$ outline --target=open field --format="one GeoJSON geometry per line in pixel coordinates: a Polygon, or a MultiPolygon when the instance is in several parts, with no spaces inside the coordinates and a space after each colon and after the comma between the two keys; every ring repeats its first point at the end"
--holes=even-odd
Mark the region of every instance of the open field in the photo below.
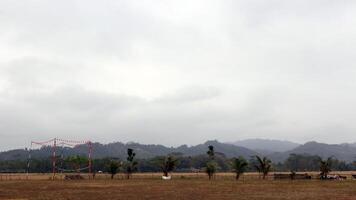
{"type": "MultiPolygon", "coordinates": [[[[47,180],[52,179],[52,173],[40,174],[42,173],[31,173],[27,176],[26,173],[0,173],[0,181],[13,180],[47,180]]],[[[174,179],[207,179],[207,175],[202,172],[196,173],[189,172],[185,173],[170,173],[174,179]]],[[[134,173],[132,179],[161,179],[162,173],[134,173]]],[[[216,173],[215,178],[217,180],[235,180],[235,174],[231,172],[224,172],[222,173],[216,173]]],[[[255,172],[248,172],[241,175],[240,179],[241,181],[246,180],[257,180],[261,178],[259,174],[255,172]]],[[[351,175],[356,173],[356,171],[333,171],[330,175],[335,175],[335,174],[339,175],[346,176],[348,180],[353,179],[351,175]]],[[[110,174],[102,173],[97,173],[95,176],[95,180],[110,179],[110,174]]],[[[306,173],[312,176],[313,179],[318,179],[320,172],[297,172],[300,173],[306,173]]],[[[280,173],[286,174],[290,174],[290,172],[271,172],[266,178],[273,181],[273,174],[275,173],[282,174],[280,173]]],[[[55,177],[56,180],[63,180],[66,174],[57,173],[55,177]]],[[[125,179],[126,177],[124,173],[119,173],[115,175],[115,179],[125,179]]],[[[86,179],[93,179],[92,175],[81,173],[82,177],[86,179]]]]}
{"type": "Polygon", "coordinates": [[[268,199],[311,199],[315,200],[328,199],[356,199],[356,181],[351,180],[337,181],[303,180],[294,181],[286,180],[282,181],[272,180],[245,179],[244,181],[236,181],[228,174],[219,177],[213,181],[209,181],[205,178],[201,177],[187,176],[176,177],[170,181],[164,181],[159,179],[155,176],[145,174],[141,174],[130,180],[121,180],[117,179],[113,180],[105,179],[70,181],[60,180],[53,181],[49,180],[14,180],[0,181],[0,199],[49,199],[53,200],[66,199],[166,199],[261,199],[267,200],[268,199]]]}

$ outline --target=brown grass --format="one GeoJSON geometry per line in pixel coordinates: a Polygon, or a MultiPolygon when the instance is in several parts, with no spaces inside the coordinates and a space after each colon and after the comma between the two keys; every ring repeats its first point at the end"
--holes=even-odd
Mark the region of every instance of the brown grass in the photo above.
{"type": "Polygon", "coordinates": [[[246,178],[253,175],[246,175],[245,179],[240,181],[233,180],[232,174],[219,174],[214,181],[208,181],[206,177],[195,174],[175,174],[173,180],[169,181],[164,181],[159,179],[157,174],[136,174],[134,179],[130,180],[111,180],[102,178],[94,180],[71,181],[59,180],[52,181],[48,180],[48,176],[41,181],[37,176],[37,180],[14,180],[0,181],[0,199],[49,199],[53,200],[66,199],[99,199],[101,200],[108,199],[202,199],[206,200],[213,199],[237,199],[241,200],[260,199],[266,200],[285,199],[298,199],[302,200],[313,199],[313,200],[356,199],[356,181],[349,180],[343,181],[327,181],[313,180],[293,181],[259,180],[256,178],[246,178]]]}

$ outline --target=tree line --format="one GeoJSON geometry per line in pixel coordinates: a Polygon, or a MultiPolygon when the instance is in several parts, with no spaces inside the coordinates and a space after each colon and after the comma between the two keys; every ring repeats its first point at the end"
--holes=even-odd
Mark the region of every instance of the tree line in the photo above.
{"type": "MultiPolygon", "coordinates": [[[[291,154],[284,162],[278,163],[274,163],[266,157],[254,156],[247,159],[242,157],[234,158],[228,158],[223,154],[215,151],[213,146],[209,146],[205,155],[191,156],[185,156],[181,153],[172,153],[166,156],[159,156],[148,159],[136,159],[136,154],[134,149],[127,149],[127,155],[126,159],[121,159],[113,157],[108,158],[94,159],[92,162],[92,172],[103,172],[110,173],[113,177],[118,173],[125,173],[128,180],[134,172],[162,172],[165,177],[172,171],[181,172],[206,172],[210,180],[216,172],[236,172],[236,180],[245,172],[260,172],[263,178],[271,171],[289,171],[293,172],[314,171],[323,171],[321,168],[326,166],[327,171],[335,170],[336,171],[347,171],[356,170],[356,162],[348,163],[339,160],[335,158],[329,158],[325,160],[318,156],[303,154],[291,154]]],[[[48,173],[52,172],[52,157],[37,159],[30,160],[29,168],[27,168],[28,161],[14,160],[0,161],[0,172],[19,172],[48,173]]],[[[84,173],[89,171],[86,169],[87,163],[85,156],[79,155],[74,156],[69,156],[65,158],[57,157],[57,161],[58,173],[62,169],[69,170],[63,172],[79,172],[82,168],[84,173]]]]}

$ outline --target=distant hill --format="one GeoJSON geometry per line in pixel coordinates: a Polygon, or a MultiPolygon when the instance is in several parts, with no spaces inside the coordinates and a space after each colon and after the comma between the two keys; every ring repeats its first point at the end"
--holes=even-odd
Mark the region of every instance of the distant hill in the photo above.
{"type": "Polygon", "coordinates": [[[275,153],[268,155],[274,162],[279,162],[283,161],[288,158],[289,155],[293,153],[296,154],[302,154],[317,155],[321,157],[326,158],[332,156],[340,160],[351,162],[355,160],[356,160],[356,146],[351,144],[331,144],[319,143],[312,141],[314,142],[308,142],[303,145],[301,145],[289,151],[279,153],[275,153]]]}
{"type": "Polygon", "coordinates": [[[354,147],[356,148],[356,143],[343,143],[340,145],[344,145],[354,147]]]}
{"type": "Polygon", "coordinates": [[[247,157],[253,156],[257,154],[258,153],[254,151],[244,147],[240,147],[235,145],[223,143],[217,142],[219,141],[213,140],[215,141],[208,141],[203,144],[198,145],[190,147],[189,147],[185,145],[179,147],[174,150],[177,152],[181,152],[185,155],[192,156],[202,154],[206,154],[209,145],[215,146],[214,147],[215,151],[221,153],[222,153],[227,157],[229,158],[241,156],[248,158],[247,157]]]}
{"type": "MultiPolygon", "coordinates": [[[[308,142],[302,145],[286,141],[271,140],[256,139],[240,141],[231,144],[222,143],[215,140],[206,142],[202,144],[191,146],[184,145],[177,147],[168,147],[161,145],[156,145],[133,143],[126,143],[116,142],[107,144],[93,143],[93,157],[95,158],[114,157],[124,159],[126,159],[126,154],[127,148],[131,148],[135,150],[138,158],[142,159],[165,155],[172,153],[180,153],[185,156],[205,155],[209,145],[213,145],[216,152],[228,158],[242,156],[248,159],[252,156],[259,154],[261,155],[265,155],[274,162],[283,162],[291,154],[301,154],[318,155],[324,158],[331,156],[334,156],[335,158],[349,162],[356,160],[356,146],[354,143],[350,144],[327,144],[315,142],[308,142]],[[289,149],[282,152],[281,151],[285,149],[289,149]],[[297,146],[294,148],[291,146],[297,146]]],[[[28,157],[28,151],[24,149],[9,150],[11,151],[0,152],[0,160],[26,160],[28,157]]],[[[57,155],[62,155],[66,156],[71,155],[87,155],[88,150],[86,146],[78,146],[74,148],[62,148],[58,147],[57,151],[57,155]]],[[[32,150],[32,158],[47,158],[51,156],[52,149],[49,147],[44,147],[41,149],[32,150]]]]}
{"type": "MultiPolygon", "coordinates": [[[[170,153],[181,153],[186,156],[192,156],[204,154],[205,155],[207,151],[209,145],[214,145],[215,151],[225,155],[228,158],[241,156],[248,157],[258,154],[256,152],[243,147],[241,147],[230,144],[221,143],[217,141],[208,141],[203,144],[192,146],[183,145],[176,148],[170,147],[166,147],[162,145],[148,145],[136,143],[124,143],[118,142],[107,144],[93,143],[93,158],[114,157],[125,159],[126,155],[127,148],[131,148],[134,149],[137,155],[137,158],[153,158],[151,157],[166,155],[170,153]]],[[[28,157],[28,151],[23,149],[19,149],[15,150],[12,150],[0,153],[0,160],[26,160],[28,157]]],[[[66,156],[71,155],[86,155],[88,150],[87,147],[82,145],[74,148],[58,148],[57,155],[62,155],[66,156]]],[[[33,158],[42,158],[51,156],[51,148],[45,147],[41,149],[33,150],[31,154],[33,158]]]]}
{"type": "Polygon", "coordinates": [[[261,139],[245,139],[247,140],[242,140],[234,142],[232,144],[250,149],[264,154],[268,153],[279,152],[283,152],[291,150],[299,146],[300,144],[288,141],[277,140],[261,139]]]}

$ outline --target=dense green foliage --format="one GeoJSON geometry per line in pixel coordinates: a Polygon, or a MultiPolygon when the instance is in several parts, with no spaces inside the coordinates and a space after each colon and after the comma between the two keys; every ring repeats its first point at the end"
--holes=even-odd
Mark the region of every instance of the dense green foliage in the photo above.
{"type": "Polygon", "coordinates": [[[216,162],[214,161],[211,161],[207,162],[205,169],[205,171],[207,174],[209,178],[209,180],[211,180],[216,172],[218,167],[216,162]]]}
{"type": "MultiPolygon", "coordinates": [[[[275,171],[319,171],[320,169],[320,163],[321,157],[315,155],[299,154],[290,154],[290,155],[287,160],[283,163],[279,163],[275,164],[274,165],[273,167],[275,171]]],[[[356,161],[352,162],[353,163],[348,163],[344,161],[338,161],[340,160],[333,158],[328,160],[331,164],[331,170],[336,171],[351,171],[356,170],[356,161]]]]}
{"type": "Polygon", "coordinates": [[[71,165],[74,170],[79,173],[81,168],[82,167],[87,166],[88,160],[87,158],[82,156],[76,155],[75,156],[71,156],[67,157],[64,161],[70,165],[71,165]]]}
{"type": "MultiPolygon", "coordinates": [[[[273,163],[272,167],[274,171],[293,171],[297,172],[310,171],[320,171],[320,157],[316,156],[303,154],[301,155],[295,154],[291,154],[285,162],[281,163],[273,163]]],[[[176,163],[174,171],[181,172],[203,171],[209,161],[209,155],[185,156],[179,153],[168,154],[173,156],[178,162],[176,163]]],[[[152,157],[154,158],[142,159],[134,159],[136,162],[135,166],[138,172],[162,172],[162,156],[152,157]]],[[[0,172],[26,172],[27,168],[27,161],[21,160],[5,160],[0,162],[0,172]]],[[[30,164],[29,172],[44,173],[52,172],[52,159],[49,157],[46,158],[38,159],[31,159],[30,164]]],[[[221,172],[236,171],[233,165],[234,161],[234,158],[228,158],[223,153],[215,152],[214,159],[218,167],[217,172],[221,172]]],[[[93,166],[93,171],[98,171],[109,172],[108,166],[113,159],[119,163],[123,163],[121,171],[125,173],[125,160],[118,158],[101,158],[92,160],[93,166]]],[[[331,159],[331,170],[336,171],[347,171],[356,170],[356,162],[348,163],[335,159],[331,159]]],[[[65,169],[71,169],[71,171],[75,171],[72,164],[66,161],[66,157],[62,159],[58,157],[57,162],[57,167],[65,169]]],[[[256,159],[252,157],[248,161],[248,165],[246,169],[247,172],[252,171],[257,171],[254,167],[257,163],[256,159]]],[[[85,170],[81,172],[88,172],[85,170]]],[[[84,167],[86,164],[82,164],[84,167]]]]}
{"type": "Polygon", "coordinates": [[[176,160],[172,155],[168,155],[170,156],[164,157],[161,161],[161,169],[163,173],[163,175],[167,177],[170,172],[174,170],[178,162],[177,158],[176,160]]]}
{"type": "Polygon", "coordinates": [[[111,175],[111,179],[115,178],[114,177],[118,172],[120,167],[120,163],[114,160],[111,160],[108,166],[108,171],[111,175]]]}
{"type": "Polygon", "coordinates": [[[320,175],[321,179],[327,179],[327,176],[331,170],[332,162],[332,157],[330,157],[325,160],[321,159],[319,160],[320,164],[320,175]]]}

